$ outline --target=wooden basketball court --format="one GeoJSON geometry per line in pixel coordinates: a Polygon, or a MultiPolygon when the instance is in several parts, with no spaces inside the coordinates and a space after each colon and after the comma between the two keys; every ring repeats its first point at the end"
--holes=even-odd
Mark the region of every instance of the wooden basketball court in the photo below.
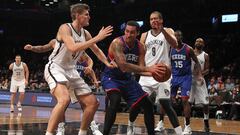
{"type": "MultiPolygon", "coordinates": [[[[44,135],[47,125],[48,119],[51,113],[51,108],[47,107],[41,107],[23,106],[23,110],[22,113],[18,112],[16,107],[14,113],[10,113],[9,104],[0,104],[0,135],[44,135]]],[[[233,121],[210,119],[211,134],[227,135],[228,134],[240,134],[240,121],[233,121]]],[[[77,134],[80,126],[81,117],[82,111],[77,109],[73,109],[69,108],[66,112],[66,119],[67,123],[66,130],[66,135],[72,135],[77,134]]],[[[112,134],[126,134],[127,128],[128,117],[128,113],[118,113],[117,118],[115,124],[112,129],[112,134]]],[[[207,134],[203,132],[203,119],[199,118],[191,118],[191,126],[194,134],[207,134]]],[[[140,114],[136,122],[136,134],[142,135],[146,134],[146,129],[144,125],[143,116],[144,115],[140,114]]],[[[104,118],[104,112],[100,111],[95,114],[95,120],[98,124],[101,132],[103,128],[104,118]]],[[[158,134],[173,134],[172,128],[167,118],[165,118],[165,127],[168,129],[162,133],[155,133],[158,134]]],[[[179,117],[182,126],[183,124],[183,118],[179,117]]],[[[155,116],[156,124],[159,117],[155,116]]],[[[88,134],[91,134],[90,130],[88,134]]]]}

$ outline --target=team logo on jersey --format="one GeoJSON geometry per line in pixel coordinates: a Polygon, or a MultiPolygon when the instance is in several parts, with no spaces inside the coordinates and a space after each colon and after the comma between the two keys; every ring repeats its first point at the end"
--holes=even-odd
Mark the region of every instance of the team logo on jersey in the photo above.
{"type": "Polygon", "coordinates": [[[171,56],[172,60],[186,60],[186,55],[180,54],[174,54],[171,56]]]}
{"type": "Polygon", "coordinates": [[[202,64],[200,65],[204,64],[204,61],[198,59],[200,64],[202,64]]]}
{"type": "Polygon", "coordinates": [[[138,56],[134,54],[126,54],[125,56],[127,61],[130,62],[128,61],[133,62],[138,62],[138,56]]]}
{"type": "Polygon", "coordinates": [[[188,89],[187,94],[188,97],[190,95],[190,91],[188,89]]]}
{"type": "Polygon", "coordinates": [[[164,89],[165,95],[168,96],[170,95],[170,91],[168,89],[164,89]]]}
{"type": "Polygon", "coordinates": [[[147,43],[146,46],[148,48],[152,48],[150,47],[154,45],[158,45],[162,46],[163,42],[164,41],[159,40],[155,39],[157,40],[153,40],[147,43]]]}

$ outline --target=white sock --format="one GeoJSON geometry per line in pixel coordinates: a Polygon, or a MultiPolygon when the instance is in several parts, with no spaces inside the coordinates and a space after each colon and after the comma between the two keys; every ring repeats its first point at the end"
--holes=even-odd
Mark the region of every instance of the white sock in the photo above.
{"type": "Polygon", "coordinates": [[[60,122],[58,125],[58,127],[64,127],[65,123],[64,122],[60,122]]]}
{"type": "Polygon", "coordinates": [[[209,118],[209,114],[205,114],[204,112],[204,120],[208,120],[209,118]]]}
{"type": "Polygon", "coordinates": [[[45,135],[52,135],[54,134],[47,131],[45,135]]]}
{"type": "Polygon", "coordinates": [[[87,130],[81,130],[80,128],[78,135],[87,135],[87,130]]]}
{"type": "Polygon", "coordinates": [[[134,124],[134,122],[132,122],[129,120],[128,119],[128,124],[129,126],[133,126],[134,124]]]}
{"type": "Polygon", "coordinates": [[[179,126],[175,128],[174,129],[177,135],[182,135],[182,128],[183,127],[179,126]]]}

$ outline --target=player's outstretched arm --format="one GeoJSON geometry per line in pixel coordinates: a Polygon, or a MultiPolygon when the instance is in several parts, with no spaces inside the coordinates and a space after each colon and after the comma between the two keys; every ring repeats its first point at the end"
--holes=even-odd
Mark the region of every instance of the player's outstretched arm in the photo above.
{"type": "MultiPolygon", "coordinates": [[[[116,67],[114,64],[110,63],[109,62],[107,58],[100,48],[95,44],[94,45],[90,47],[90,48],[98,58],[98,59],[104,63],[107,67],[112,68],[116,67]]],[[[91,40],[92,38],[91,34],[86,30],[85,29],[86,36],[86,40],[91,40]]]]}
{"type": "Polygon", "coordinates": [[[52,39],[48,44],[42,45],[33,46],[30,44],[25,45],[24,48],[25,50],[32,51],[38,53],[42,53],[47,52],[53,49],[55,45],[56,40],[54,39],[52,39]]]}
{"type": "Polygon", "coordinates": [[[109,26],[105,28],[103,26],[102,28],[99,32],[98,35],[89,40],[85,42],[83,42],[75,43],[71,35],[71,31],[69,27],[69,26],[66,25],[68,24],[64,24],[60,26],[57,36],[57,39],[64,42],[68,50],[70,50],[72,52],[82,51],[92,46],[96,43],[104,39],[112,34],[113,28],[112,26],[109,26]]]}

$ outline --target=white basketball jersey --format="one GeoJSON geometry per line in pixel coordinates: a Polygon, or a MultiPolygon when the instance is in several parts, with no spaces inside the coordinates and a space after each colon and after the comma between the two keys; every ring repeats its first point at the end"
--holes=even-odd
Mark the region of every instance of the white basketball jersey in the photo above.
{"type": "Polygon", "coordinates": [[[25,72],[24,71],[23,62],[20,63],[20,65],[16,65],[15,61],[13,64],[13,67],[12,72],[13,70],[12,79],[13,79],[17,81],[21,81],[25,80],[25,73],[24,75],[25,72]]]}
{"type": "Polygon", "coordinates": [[[205,61],[205,52],[203,50],[202,53],[197,56],[199,62],[201,67],[201,71],[205,70],[204,69],[205,61]]]}
{"type": "MultiPolygon", "coordinates": [[[[201,67],[201,71],[205,70],[204,69],[205,61],[205,53],[203,50],[202,53],[197,56],[199,62],[201,67]]],[[[192,59],[192,72],[194,69],[195,63],[192,59]]]]}
{"type": "MultiPolygon", "coordinates": [[[[63,68],[69,70],[67,69],[71,69],[75,68],[76,63],[81,55],[82,55],[83,51],[79,51],[74,53],[68,50],[66,46],[65,46],[63,42],[59,41],[58,40],[55,44],[55,45],[54,49],[52,53],[49,57],[49,63],[53,62],[57,64],[63,68]]],[[[67,24],[71,29],[72,36],[75,42],[76,43],[80,42],[84,42],[86,41],[84,29],[82,27],[80,34],[79,34],[74,30],[73,26],[69,23],[67,24]]]]}
{"type": "Polygon", "coordinates": [[[145,62],[146,66],[150,66],[155,64],[158,63],[162,62],[170,66],[170,58],[169,54],[170,50],[170,46],[169,44],[162,33],[161,33],[156,36],[152,35],[152,33],[150,29],[147,33],[145,43],[146,51],[145,58],[145,62]]]}
{"type": "MultiPolygon", "coordinates": [[[[145,62],[146,66],[149,66],[162,62],[169,66],[170,66],[170,45],[166,40],[163,34],[161,33],[156,36],[152,35],[151,31],[150,29],[147,33],[145,43],[146,51],[145,58],[145,62]]],[[[149,76],[141,76],[139,82],[142,86],[151,86],[151,87],[156,85],[159,84],[153,77],[149,76]]],[[[164,84],[162,82],[162,86],[164,86],[165,88],[164,84]]],[[[166,89],[170,89],[171,88],[167,88],[166,86],[166,89]]]]}

